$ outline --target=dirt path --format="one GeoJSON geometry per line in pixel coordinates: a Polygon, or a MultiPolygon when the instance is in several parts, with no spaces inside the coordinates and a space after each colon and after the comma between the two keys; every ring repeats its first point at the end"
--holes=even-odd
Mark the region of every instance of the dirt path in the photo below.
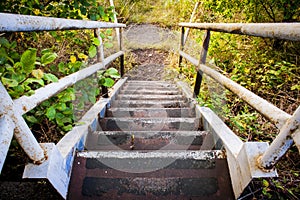
{"type": "Polygon", "coordinates": [[[176,76],[176,73],[168,68],[169,62],[168,58],[169,56],[169,52],[173,52],[177,51],[179,47],[178,44],[179,44],[178,40],[179,36],[172,32],[171,30],[154,25],[150,24],[144,24],[140,25],[132,25],[128,26],[124,32],[124,45],[128,52],[133,58],[135,62],[131,64],[135,67],[125,74],[129,79],[140,80],[169,80],[176,76]]]}

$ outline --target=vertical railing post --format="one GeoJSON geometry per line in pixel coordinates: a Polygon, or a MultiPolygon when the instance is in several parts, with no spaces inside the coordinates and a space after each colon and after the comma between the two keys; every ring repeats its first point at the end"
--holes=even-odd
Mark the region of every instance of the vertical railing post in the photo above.
{"type": "MultiPolygon", "coordinates": [[[[104,67],[105,67],[104,64],[104,58],[105,60],[104,52],[103,41],[100,33],[100,29],[98,28],[99,29],[95,29],[94,32],[95,37],[97,37],[100,42],[100,44],[101,45],[97,46],[97,62],[102,62],[103,66],[104,67]]],[[[101,86],[102,95],[104,98],[108,98],[108,91],[107,87],[103,86],[101,86]]]]}
{"type": "MultiPolygon", "coordinates": [[[[181,30],[181,37],[180,50],[183,51],[184,50],[185,40],[185,27],[182,27],[181,30]]],[[[181,65],[183,57],[180,55],[179,58],[179,62],[180,74],[182,71],[182,66],[181,65]]]]}
{"type": "MultiPolygon", "coordinates": [[[[207,54],[209,46],[210,36],[210,32],[211,31],[207,30],[204,36],[203,41],[202,49],[200,55],[199,66],[206,63],[207,54]]],[[[203,73],[198,66],[197,72],[195,84],[194,91],[194,97],[197,97],[199,95],[200,91],[201,84],[202,82],[203,73]]]]}
{"type": "MultiPolygon", "coordinates": [[[[189,21],[189,23],[192,23],[195,17],[196,12],[200,4],[200,2],[196,2],[196,4],[195,5],[189,21]]],[[[184,35],[184,45],[186,43],[190,30],[190,28],[187,28],[184,35]]]]}
{"type": "Polygon", "coordinates": [[[299,106],[290,119],[288,119],[284,125],[280,130],[280,132],[275,139],[268,148],[266,152],[259,159],[259,163],[262,168],[267,169],[272,169],[282,156],[284,156],[293,143],[292,133],[297,134],[300,132],[300,106],[299,106]]]}
{"type": "Polygon", "coordinates": [[[98,28],[99,29],[95,29],[94,32],[94,36],[100,41],[100,45],[98,46],[97,47],[97,62],[104,62],[104,52],[103,41],[100,33],[100,29],[98,28]]]}
{"type": "MultiPolygon", "coordinates": [[[[116,35],[118,43],[119,49],[121,52],[122,50],[122,28],[116,28],[116,35]]],[[[124,55],[121,55],[119,60],[120,64],[120,73],[121,77],[123,76],[125,72],[124,71],[124,55]]],[[[115,8],[113,0],[110,0],[110,6],[114,7],[114,23],[118,23],[117,17],[116,15],[115,8]]]]}
{"type": "MultiPolygon", "coordinates": [[[[125,72],[124,65],[124,54],[120,56],[120,74],[122,78],[125,72]]],[[[121,51],[123,50],[122,43],[122,29],[123,31],[122,27],[120,30],[119,28],[119,50],[121,51]]]]}

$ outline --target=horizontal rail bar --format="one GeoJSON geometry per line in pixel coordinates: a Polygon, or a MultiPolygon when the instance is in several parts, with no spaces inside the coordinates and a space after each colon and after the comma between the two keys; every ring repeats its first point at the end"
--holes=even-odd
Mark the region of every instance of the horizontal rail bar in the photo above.
{"type": "Polygon", "coordinates": [[[285,40],[300,41],[300,23],[179,23],[179,26],[183,27],[200,29],[203,30],[209,30],[218,32],[222,32],[236,34],[255,36],[261,37],[281,39],[285,40]]]}
{"type": "Polygon", "coordinates": [[[107,28],[120,28],[127,26],[124,24],[93,21],[85,20],[78,20],[58,18],[48,17],[35,16],[23,15],[3,13],[0,13],[0,32],[14,32],[43,31],[66,30],[86,29],[107,28]]]}
{"type": "Polygon", "coordinates": [[[218,82],[237,95],[246,102],[254,108],[260,113],[267,118],[272,122],[279,128],[281,128],[285,123],[285,122],[292,116],[278,108],[262,98],[235,82],[225,76],[205,65],[202,64],[201,63],[199,67],[199,61],[182,51],[179,51],[180,55],[182,56],[192,63],[193,65],[198,66],[198,70],[202,71],[206,74],[211,77],[216,81],[218,82]]]}
{"type": "Polygon", "coordinates": [[[18,109],[22,116],[24,114],[31,110],[41,103],[46,100],[67,88],[68,87],[75,84],[77,82],[86,78],[90,76],[99,70],[104,69],[106,65],[110,63],[119,57],[125,54],[124,53],[123,51],[120,51],[116,53],[106,58],[105,58],[103,63],[98,63],[89,67],[83,69],[77,72],[63,78],[58,81],[59,82],[52,83],[36,90],[35,89],[35,94],[34,94],[30,96],[25,96],[25,95],[15,100],[14,99],[15,108],[17,111],[18,109]]]}

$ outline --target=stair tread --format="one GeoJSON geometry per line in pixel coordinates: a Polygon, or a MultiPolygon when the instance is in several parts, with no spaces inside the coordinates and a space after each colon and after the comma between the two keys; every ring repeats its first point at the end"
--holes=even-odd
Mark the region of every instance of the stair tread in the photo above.
{"type": "Polygon", "coordinates": [[[187,122],[194,123],[196,119],[197,120],[201,119],[199,118],[194,118],[196,117],[188,118],[125,118],[111,117],[108,117],[100,119],[100,121],[113,120],[118,121],[135,122],[155,123],[164,122],[164,123],[173,122],[187,122]]]}
{"type": "MultiPolygon", "coordinates": [[[[162,136],[169,137],[173,135],[184,136],[192,136],[205,135],[209,132],[207,131],[158,131],[160,132],[154,131],[134,131],[135,136],[136,135],[147,136],[151,136],[157,134],[161,134],[162,136]]],[[[91,134],[102,134],[106,135],[123,134],[131,134],[134,132],[130,131],[96,131],[91,134]]]]}
{"type": "Polygon", "coordinates": [[[135,80],[128,80],[127,83],[146,83],[144,84],[148,83],[161,84],[167,83],[174,84],[173,82],[169,81],[149,81],[135,80]]]}
{"type": "Polygon", "coordinates": [[[133,94],[163,94],[174,95],[179,94],[181,93],[177,90],[171,90],[163,89],[159,90],[149,89],[138,89],[140,90],[134,89],[125,89],[127,90],[122,90],[121,89],[120,94],[128,93],[127,94],[135,93],[133,94]]]}
{"type": "Polygon", "coordinates": [[[112,107],[149,107],[164,108],[168,107],[169,108],[175,108],[186,107],[190,106],[190,103],[184,100],[116,100],[112,102],[112,107]]]}
{"type": "Polygon", "coordinates": [[[194,109],[188,107],[184,108],[185,107],[179,108],[161,108],[163,107],[158,108],[154,108],[148,107],[149,108],[134,107],[136,108],[128,107],[113,107],[115,108],[111,108],[107,109],[106,114],[107,117],[130,117],[135,118],[139,117],[144,118],[150,118],[159,117],[163,118],[172,117],[176,118],[181,117],[195,117],[195,113],[194,109]]]}
{"type": "Polygon", "coordinates": [[[164,158],[189,159],[201,160],[218,159],[222,159],[226,158],[224,151],[220,150],[188,150],[184,151],[180,150],[160,150],[148,152],[140,151],[122,151],[109,150],[105,151],[93,151],[77,152],[77,156],[79,157],[90,158],[110,158],[125,159],[123,158],[135,159],[142,158],[140,159],[149,158],[164,158]]]}
{"type": "Polygon", "coordinates": [[[204,139],[208,132],[204,131],[95,131],[97,132],[91,133],[87,136],[86,147],[89,150],[116,150],[120,149],[127,150],[155,150],[159,149],[170,150],[200,150],[203,143],[204,139]]]}
{"type": "Polygon", "coordinates": [[[126,99],[135,100],[151,100],[156,99],[161,100],[165,100],[169,99],[174,100],[185,100],[186,98],[182,95],[156,95],[158,94],[150,95],[133,94],[129,95],[121,94],[122,95],[118,95],[117,99],[120,100],[128,100],[126,99]]]}

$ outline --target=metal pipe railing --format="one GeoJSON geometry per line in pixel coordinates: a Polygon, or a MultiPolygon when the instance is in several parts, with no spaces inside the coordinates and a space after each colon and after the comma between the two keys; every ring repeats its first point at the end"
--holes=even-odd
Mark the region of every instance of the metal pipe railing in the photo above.
{"type": "Polygon", "coordinates": [[[281,128],[284,124],[291,116],[267,101],[250,91],[237,83],[228,78],[215,70],[205,65],[201,64],[199,66],[199,61],[196,59],[181,51],[180,50],[180,55],[182,56],[193,64],[193,65],[198,66],[198,70],[202,71],[202,72],[211,77],[216,81],[222,85],[224,86],[242,99],[254,108],[260,113],[272,122],[275,123],[278,128],[281,128]]]}
{"type": "Polygon", "coordinates": [[[20,32],[41,31],[45,31],[66,30],[89,29],[94,29],[99,28],[103,29],[114,28],[122,28],[127,26],[125,24],[113,23],[95,21],[83,20],[64,19],[60,18],[46,17],[37,16],[21,15],[14,14],[0,13],[0,32],[20,32]]]}
{"type": "MultiPolygon", "coordinates": [[[[179,24],[182,28],[182,36],[180,56],[179,60],[181,63],[183,57],[188,60],[197,67],[197,73],[199,74],[204,73],[218,82],[237,95],[260,113],[274,123],[280,129],[280,133],[272,143],[266,152],[260,157],[258,162],[261,168],[268,169],[272,168],[287,151],[295,140],[300,152],[300,105],[292,117],[288,114],[262,98],[216,71],[205,65],[206,54],[209,42],[209,38],[205,37],[203,41],[203,47],[199,61],[184,52],[183,53],[184,37],[184,28],[194,28],[202,30],[230,33],[262,37],[295,41],[300,41],[300,23],[254,23],[245,24],[239,23],[181,23],[179,24]]],[[[197,96],[200,89],[201,80],[196,80],[195,87],[195,92],[197,96]]]]}
{"type": "MultiPolygon", "coordinates": [[[[15,125],[14,135],[20,145],[29,157],[34,163],[38,164],[47,159],[47,157],[26,123],[22,116],[24,114],[31,110],[41,103],[79,81],[93,74],[101,69],[105,69],[105,66],[119,57],[123,58],[124,52],[120,51],[106,58],[104,56],[103,43],[98,50],[98,63],[83,69],[61,79],[57,82],[49,84],[44,87],[35,90],[35,94],[28,96],[23,96],[13,101],[0,81],[0,101],[1,99],[0,111],[1,123],[3,123],[3,117],[8,117],[15,125]]],[[[95,21],[66,19],[47,17],[34,16],[0,13],[0,32],[18,32],[41,31],[64,30],[89,29],[95,29],[99,32],[99,29],[116,28],[122,28],[127,26],[125,24],[101,22],[95,21]]],[[[6,126],[0,129],[2,133],[9,134],[11,131],[11,126],[6,126]]],[[[98,33],[100,40],[101,41],[100,33],[98,33]]],[[[119,43],[120,49],[121,47],[120,42],[119,43]]],[[[119,37],[118,41],[121,41],[119,37]]]]}
{"type": "Polygon", "coordinates": [[[269,38],[273,38],[287,40],[296,41],[300,41],[300,23],[179,23],[179,26],[189,28],[194,28],[202,30],[208,30],[218,32],[246,35],[253,36],[269,38]]]}
{"type": "Polygon", "coordinates": [[[117,58],[124,54],[124,52],[120,51],[106,58],[102,63],[98,63],[90,66],[79,71],[62,78],[57,82],[52,83],[47,85],[44,87],[37,89],[33,95],[29,96],[25,95],[19,98],[14,100],[15,109],[19,111],[21,115],[22,115],[35,108],[39,104],[55,95],[67,88],[73,85],[77,82],[86,78],[90,76],[99,70],[104,69],[107,64],[108,64],[117,58]]]}

